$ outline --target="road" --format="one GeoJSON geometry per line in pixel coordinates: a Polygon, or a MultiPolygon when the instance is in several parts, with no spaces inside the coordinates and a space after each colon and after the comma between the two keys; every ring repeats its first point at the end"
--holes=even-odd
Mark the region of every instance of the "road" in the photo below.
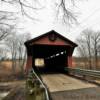
{"type": "Polygon", "coordinates": [[[61,91],[51,93],[52,100],[100,100],[100,87],[89,87],[89,88],[75,89],[76,90],[63,91],[59,92],[61,91]]]}
{"type": "Polygon", "coordinates": [[[100,87],[97,86],[93,84],[89,83],[88,82],[77,79],[74,78],[63,74],[44,74],[46,75],[42,75],[42,78],[45,84],[46,84],[50,91],[52,100],[100,100],[100,87]]]}
{"type": "Polygon", "coordinates": [[[62,74],[45,74],[41,76],[43,77],[42,78],[44,82],[47,86],[49,88],[50,92],[54,92],[61,91],[72,90],[85,88],[94,87],[98,87],[96,85],[88,83],[88,82],[76,79],[72,77],[62,74]]]}

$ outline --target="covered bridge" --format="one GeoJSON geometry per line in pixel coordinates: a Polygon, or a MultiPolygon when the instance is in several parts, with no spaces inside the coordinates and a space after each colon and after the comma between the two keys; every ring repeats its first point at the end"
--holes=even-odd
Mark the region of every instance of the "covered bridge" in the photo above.
{"type": "Polygon", "coordinates": [[[70,40],[66,38],[55,31],[53,30],[51,31],[50,31],[33,39],[29,40],[25,42],[25,45],[27,49],[27,58],[26,69],[27,71],[31,68],[33,67],[35,70],[36,66],[39,70],[40,69],[47,71],[64,71],[64,68],[67,67],[72,67],[72,55],[75,47],[77,47],[77,44],[76,44],[70,40]]]}

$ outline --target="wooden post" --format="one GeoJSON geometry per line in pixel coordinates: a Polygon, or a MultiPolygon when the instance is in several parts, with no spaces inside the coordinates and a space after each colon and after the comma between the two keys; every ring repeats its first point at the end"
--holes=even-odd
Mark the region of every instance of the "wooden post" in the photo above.
{"type": "Polygon", "coordinates": [[[28,56],[26,66],[25,70],[26,70],[27,73],[32,67],[32,56],[28,56]]]}
{"type": "Polygon", "coordinates": [[[68,57],[68,67],[72,67],[72,56],[70,54],[68,57]]]}
{"type": "Polygon", "coordinates": [[[73,48],[69,47],[68,54],[68,67],[72,67],[72,49],[73,48]]]}

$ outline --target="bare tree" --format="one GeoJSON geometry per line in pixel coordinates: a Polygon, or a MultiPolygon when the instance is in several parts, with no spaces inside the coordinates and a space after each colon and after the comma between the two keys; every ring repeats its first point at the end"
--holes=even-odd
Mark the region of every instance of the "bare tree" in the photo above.
{"type": "Polygon", "coordinates": [[[5,39],[6,45],[8,49],[9,47],[9,53],[11,54],[12,64],[12,71],[14,75],[15,73],[16,68],[16,64],[17,52],[17,47],[18,43],[17,42],[16,43],[17,39],[14,33],[12,34],[8,37],[5,39]]]}
{"type": "Polygon", "coordinates": [[[77,42],[79,45],[78,49],[77,49],[79,54],[80,54],[81,57],[85,57],[85,59],[88,59],[89,67],[89,69],[97,69],[98,63],[99,50],[100,48],[99,49],[100,43],[100,32],[94,32],[96,31],[86,29],[86,30],[83,31],[81,35],[77,40],[77,42]],[[94,58],[94,62],[93,60],[94,58]]]}
{"type": "MultiPolygon", "coordinates": [[[[76,18],[76,13],[74,12],[74,8],[71,7],[74,6],[75,8],[76,1],[74,0],[53,0],[55,1],[50,1],[53,2],[55,6],[54,9],[56,12],[54,13],[57,13],[57,16],[61,16],[62,21],[67,24],[70,25],[73,23],[76,23],[77,19],[76,18]]],[[[20,10],[22,13],[22,15],[24,15],[33,20],[37,20],[36,16],[35,15],[34,13],[32,17],[32,15],[29,11],[35,12],[39,10],[44,9],[46,7],[46,3],[45,2],[47,1],[43,0],[2,0],[2,2],[5,2],[13,5],[15,4],[19,5],[20,10]]]]}
{"type": "Polygon", "coordinates": [[[15,20],[16,20],[16,17],[15,17],[13,12],[3,11],[0,10],[0,46],[1,48],[0,48],[0,51],[2,51],[2,53],[1,53],[1,57],[3,57],[4,59],[6,59],[6,56],[5,57],[3,57],[4,55],[4,53],[7,54],[8,50],[7,51],[5,45],[4,41],[5,41],[5,39],[10,35],[12,34],[12,30],[14,30],[15,29],[15,20]],[[3,51],[2,50],[3,50],[3,51]]]}
{"type": "Polygon", "coordinates": [[[83,60],[82,61],[81,63],[79,60],[79,64],[80,62],[81,64],[78,65],[80,66],[81,65],[83,68],[87,68],[88,64],[87,63],[88,59],[86,47],[84,43],[84,42],[81,37],[79,38],[75,41],[79,44],[77,49],[79,57],[83,60]],[[84,63],[83,65],[82,62],[84,63]],[[85,65],[85,66],[84,67],[84,65],[85,65]]]}
{"type": "Polygon", "coordinates": [[[1,45],[0,50],[0,59],[1,61],[7,59],[8,59],[8,49],[4,46],[2,47],[1,45]]]}
{"type": "Polygon", "coordinates": [[[10,30],[12,30],[10,28],[0,27],[0,41],[4,39],[10,34],[10,30]]]}
{"type": "Polygon", "coordinates": [[[25,33],[23,34],[17,35],[18,39],[18,54],[19,58],[18,56],[19,64],[19,66],[21,70],[22,75],[24,71],[24,66],[26,59],[26,54],[27,56],[26,51],[26,49],[24,45],[24,42],[29,39],[30,39],[30,34],[26,33],[25,35],[25,33]]]}
{"type": "Polygon", "coordinates": [[[99,45],[100,47],[100,32],[94,32],[96,33],[92,34],[91,39],[92,39],[93,49],[94,54],[95,66],[97,70],[98,68],[98,58],[99,54],[98,54],[100,50],[99,45]]]}
{"type": "Polygon", "coordinates": [[[75,0],[58,0],[61,2],[57,3],[56,4],[58,9],[57,10],[57,14],[58,16],[61,12],[62,14],[62,21],[66,24],[71,25],[72,23],[76,23],[77,22],[76,15],[77,14],[73,11],[74,10],[70,8],[69,5],[71,6],[75,6],[75,0]]]}
{"type": "Polygon", "coordinates": [[[0,51],[2,51],[1,56],[1,58],[2,56],[5,60],[7,56],[6,57],[7,51],[7,50],[4,43],[5,38],[6,38],[11,34],[13,33],[11,32],[14,28],[14,23],[15,25],[14,20],[17,18],[14,17],[12,12],[2,11],[0,9],[0,51]],[[5,54],[5,55],[4,56],[4,54],[5,54]]]}
{"type": "Polygon", "coordinates": [[[92,61],[91,63],[92,59],[92,55],[91,52],[92,54],[91,49],[91,32],[93,31],[91,31],[87,29],[88,30],[85,30],[83,31],[85,39],[87,50],[89,58],[88,61],[89,59],[89,68],[92,69],[92,61]]]}
{"type": "Polygon", "coordinates": [[[20,68],[21,74],[25,73],[24,72],[24,66],[26,59],[26,50],[24,44],[25,41],[29,39],[30,35],[31,34],[25,34],[27,33],[22,34],[18,34],[14,33],[10,35],[5,39],[5,42],[8,49],[9,47],[9,53],[11,54],[12,64],[12,72],[15,73],[16,69],[16,67],[20,68]]]}
{"type": "Polygon", "coordinates": [[[1,11],[0,12],[0,41],[7,37],[10,33],[10,32],[12,29],[13,27],[14,29],[14,23],[15,25],[14,20],[17,18],[14,18],[13,14],[11,12],[1,11]]]}

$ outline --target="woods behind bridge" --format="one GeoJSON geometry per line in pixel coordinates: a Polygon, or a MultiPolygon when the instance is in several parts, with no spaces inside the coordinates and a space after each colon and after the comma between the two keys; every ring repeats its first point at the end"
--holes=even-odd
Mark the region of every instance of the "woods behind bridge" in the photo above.
{"type": "Polygon", "coordinates": [[[30,38],[30,34],[25,33],[21,34],[17,34],[13,29],[13,31],[11,30],[9,34],[6,36],[4,38],[1,42],[0,40],[1,45],[0,43],[0,82],[3,79],[11,80],[13,76],[13,80],[15,75],[16,76],[17,73],[18,77],[20,76],[21,77],[19,78],[24,77],[24,67],[26,59],[26,50],[24,44],[24,42],[30,38]]]}
{"type": "MultiPolygon", "coordinates": [[[[99,31],[95,31],[88,29],[86,29],[82,31],[80,35],[77,39],[76,42],[78,43],[77,54],[79,56],[79,60],[78,58],[79,62],[77,63],[84,63],[80,65],[82,66],[82,67],[86,69],[99,70],[100,70],[100,32],[99,31]]],[[[81,66],[79,65],[81,64],[77,65],[77,66],[81,66]]]]}

